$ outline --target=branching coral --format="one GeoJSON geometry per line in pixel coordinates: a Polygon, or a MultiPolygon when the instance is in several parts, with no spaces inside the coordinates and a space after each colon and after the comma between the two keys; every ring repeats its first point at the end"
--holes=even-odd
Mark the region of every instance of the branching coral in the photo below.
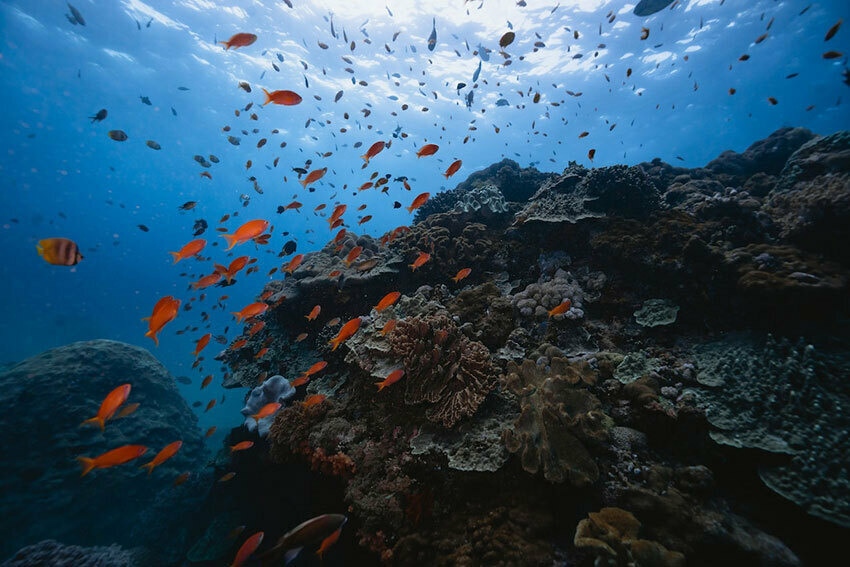
{"type": "Polygon", "coordinates": [[[586,550],[597,558],[596,565],[643,567],[685,567],[685,556],[681,553],[669,550],[657,542],[637,538],[641,524],[630,512],[618,508],[608,507],[594,513],[590,513],[587,518],[579,522],[573,542],[577,548],[586,550]]]}
{"type": "Polygon", "coordinates": [[[402,358],[405,370],[405,402],[409,404],[427,403],[432,405],[425,411],[428,419],[450,428],[463,418],[472,415],[487,395],[496,386],[496,371],[489,359],[489,352],[483,344],[469,340],[445,314],[439,314],[421,318],[410,318],[399,322],[389,339],[393,354],[402,358]]]}
{"type": "Polygon", "coordinates": [[[520,365],[508,361],[507,373],[502,379],[504,386],[520,398],[522,412],[512,429],[506,430],[503,435],[506,446],[511,453],[520,453],[522,466],[528,473],[536,474],[541,468],[545,478],[553,483],[567,481],[576,486],[585,486],[596,481],[599,473],[597,465],[585,445],[595,445],[606,438],[611,421],[600,409],[600,401],[589,391],[573,386],[580,381],[590,381],[587,363],[580,363],[574,368],[561,359],[555,358],[549,372],[527,359],[520,365]]]}

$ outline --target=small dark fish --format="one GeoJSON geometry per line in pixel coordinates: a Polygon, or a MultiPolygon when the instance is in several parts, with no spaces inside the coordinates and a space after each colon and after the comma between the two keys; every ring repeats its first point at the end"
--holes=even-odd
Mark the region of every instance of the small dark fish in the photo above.
{"type": "Polygon", "coordinates": [[[232,145],[236,146],[240,145],[241,139],[232,135],[227,137],[227,139],[232,145]]]}
{"type": "Polygon", "coordinates": [[[341,90],[337,92],[334,99],[334,102],[338,102],[342,97],[345,91],[341,90]]]}
{"type": "Polygon", "coordinates": [[[140,224],[139,223],[138,228],[143,232],[149,232],[149,228],[146,225],[140,224]]]}
{"type": "Polygon", "coordinates": [[[146,28],[150,28],[151,24],[153,20],[153,18],[152,18],[147,22],[146,27],[146,28]]]}
{"type": "Polygon", "coordinates": [[[88,117],[90,118],[92,123],[97,122],[103,121],[107,116],[108,112],[107,113],[107,109],[100,109],[95,115],[88,117]]]}
{"type": "Polygon", "coordinates": [[[427,47],[429,51],[434,51],[436,45],[437,39],[437,34],[436,30],[435,17],[432,22],[432,31],[428,39],[427,43],[427,47]]]}
{"type": "Polygon", "coordinates": [[[171,107],[171,111],[174,116],[177,116],[177,113],[175,109],[173,108],[175,107],[171,107]]]}
{"type": "Polygon", "coordinates": [[[160,144],[155,141],[151,140],[146,140],[146,145],[150,148],[154,150],[160,150],[161,148],[160,144]]]}
{"type": "Polygon", "coordinates": [[[401,208],[402,204],[400,202],[396,201],[393,204],[393,208],[396,209],[401,208]]]}
{"type": "Polygon", "coordinates": [[[75,7],[68,3],[68,6],[72,16],[66,16],[70,20],[74,20],[71,22],[83,26],[87,25],[81,13],[75,7]]]}
{"type": "Polygon", "coordinates": [[[634,9],[633,12],[636,16],[643,17],[649,16],[662,10],[672,3],[673,3],[673,0],[641,0],[634,9]]]}
{"type": "Polygon", "coordinates": [[[189,91],[190,89],[188,87],[182,86],[180,86],[176,89],[183,91],[189,91]]]}
{"type": "Polygon", "coordinates": [[[121,130],[110,130],[107,135],[113,140],[121,142],[126,141],[128,138],[127,134],[121,130]]]}
{"type": "Polygon", "coordinates": [[[197,205],[197,201],[188,201],[178,207],[178,210],[182,210],[186,211],[191,210],[197,205]]]}
{"type": "Polygon", "coordinates": [[[503,49],[510,45],[514,41],[515,37],[515,33],[511,31],[507,32],[500,38],[499,43],[500,47],[503,49]]]}
{"type": "Polygon", "coordinates": [[[239,88],[241,88],[246,91],[246,92],[251,93],[251,87],[248,83],[243,81],[238,84],[239,88]]]}
{"type": "Polygon", "coordinates": [[[214,155],[210,154],[212,155],[209,155],[209,161],[210,161],[214,163],[219,163],[220,161],[218,157],[214,155]]]}
{"type": "Polygon", "coordinates": [[[293,240],[291,240],[286,242],[283,248],[284,255],[288,255],[292,254],[296,251],[297,247],[297,243],[293,240]]]}
{"type": "Polygon", "coordinates": [[[150,106],[152,104],[148,96],[140,96],[140,99],[142,103],[150,106]]]}

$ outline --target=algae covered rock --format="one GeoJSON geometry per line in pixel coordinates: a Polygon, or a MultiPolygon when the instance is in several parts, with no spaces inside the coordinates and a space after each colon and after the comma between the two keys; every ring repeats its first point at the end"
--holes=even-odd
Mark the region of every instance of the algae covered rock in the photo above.
{"type": "Polygon", "coordinates": [[[638,324],[645,327],[652,327],[669,325],[675,322],[679,311],[679,307],[669,300],[661,299],[650,299],[643,302],[642,308],[633,314],[638,324]]]}
{"type": "MultiPolygon", "coordinates": [[[[0,403],[5,409],[0,418],[0,457],[7,473],[0,480],[0,527],[5,535],[0,553],[5,556],[22,546],[48,537],[84,545],[120,544],[130,546],[156,544],[130,536],[141,514],[183,472],[201,469],[205,452],[196,419],[167,370],[145,349],[114,341],[96,340],[56,347],[18,363],[0,375],[0,403]],[[106,394],[125,382],[132,387],[127,403],[140,403],[138,409],[127,417],[107,421],[104,432],[95,426],[80,426],[81,422],[95,415],[106,394]],[[96,456],[126,444],[142,444],[149,450],[141,459],[107,469],[96,470],[81,478],[76,456],[96,456]],[[184,442],[177,455],[156,468],[149,479],[139,466],[151,460],[161,448],[179,439],[184,442]]],[[[171,520],[183,513],[170,510],[171,520]]]]}
{"type": "Polygon", "coordinates": [[[143,567],[146,563],[144,554],[134,550],[127,550],[117,545],[113,545],[101,547],[82,547],[71,545],[64,545],[54,540],[44,540],[21,549],[6,561],[2,563],[2,567],[143,567]]]}

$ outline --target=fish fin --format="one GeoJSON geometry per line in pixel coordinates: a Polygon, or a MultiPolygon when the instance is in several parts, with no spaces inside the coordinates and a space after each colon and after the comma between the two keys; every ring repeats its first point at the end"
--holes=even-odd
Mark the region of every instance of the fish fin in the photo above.
{"type": "Polygon", "coordinates": [[[82,472],[81,477],[86,476],[89,472],[95,468],[95,460],[91,458],[83,457],[77,457],[78,462],[82,465],[82,472]]]}
{"type": "Polygon", "coordinates": [[[80,426],[86,425],[91,423],[99,425],[101,431],[105,431],[105,420],[97,415],[96,417],[83,421],[80,426]]]}
{"type": "Polygon", "coordinates": [[[382,391],[386,386],[383,381],[379,382],[376,382],[375,385],[378,386],[378,392],[382,391]]]}
{"type": "Polygon", "coordinates": [[[158,338],[156,334],[151,331],[149,331],[143,336],[152,338],[154,341],[156,346],[158,347],[158,338]]]}
{"type": "Polygon", "coordinates": [[[43,247],[40,244],[36,244],[36,248],[39,256],[44,257],[45,255],[45,251],[43,247]]]}
{"type": "Polygon", "coordinates": [[[449,175],[446,173],[441,174],[447,179],[449,178],[449,175]]]}
{"type": "Polygon", "coordinates": [[[230,41],[220,41],[216,43],[222,44],[226,46],[225,50],[229,50],[230,46],[231,46],[229,42],[230,41]]]}
{"type": "Polygon", "coordinates": [[[266,101],[261,105],[264,106],[271,102],[272,102],[272,97],[270,93],[264,88],[262,88],[262,90],[266,96],[266,101]]]}
{"type": "Polygon", "coordinates": [[[181,258],[179,253],[177,252],[169,252],[169,254],[173,255],[174,259],[174,264],[178,263],[179,262],[181,258]]]}
{"type": "Polygon", "coordinates": [[[412,214],[413,210],[414,210],[412,205],[408,207],[405,208],[407,209],[409,214],[412,214]]]}
{"type": "Polygon", "coordinates": [[[147,475],[150,476],[155,466],[152,460],[151,462],[146,464],[139,467],[141,469],[148,469],[147,475]]]}
{"type": "Polygon", "coordinates": [[[284,555],[284,565],[287,565],[297,557],[300,552],[303,548],[299,547],[286,551],[284,555]]]}
{"type": "Polygon", "coordinates": [[[140,321],[147,321],[151,319],[151,317],[145,317],[140,319],[142,320],[140,321]]]}
{"type": "Polygon", "coordinates": [[[307,183],[306,179],[302,180],[299,180],[299,183],[303,185],[301,186],[306,189],[307,185],[307,183]]]}
{"type": "Polygon", "coordinates": [[[335,339],[333,339],[329,341],[328,344],[333,344],[332,352],[333,351],[335,351],[339,345],[340,343],[335,339]]]}
{"type": "Polygon", "coordinates": [[[231,312],[237,319],[237,323],[240,323],[242,319],[242,314],[239,312],[231,312]]]}
{"type": "Polygon", "coordinates": [[[235,235],[228,234],[224,234],[220,236],[224,238],[225,238],[229,245],[227,249],[226,247],[226,251],[231,249],[235,246],[238,239],[235,235]]]}
{"type": "Polygon", "coordinates": [[[360,157],[365,160],[366,164],[367,166],[369,162],[369,159],[367,155],[365,154],[363,155],[360,156],[360,157]]]}

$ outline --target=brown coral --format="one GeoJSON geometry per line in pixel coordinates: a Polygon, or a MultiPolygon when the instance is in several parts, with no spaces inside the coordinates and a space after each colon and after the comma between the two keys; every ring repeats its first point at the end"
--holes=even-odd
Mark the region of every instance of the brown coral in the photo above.
{"type": "Polygon", "coordinates": [[[604,564],[620,566],[649,567],[684,567],[686,558],[682,553],[668,550],[658,542],[636,538],[642,524],[628,511],[618,508],[608,507],[594,513],[590,513],[587,518],[579,522],[574,539],[575,546],[586,550],[597,558],[597,565],[604,564]]]}
{"type": "Polygon", "coordinates": [[[393,354],[403,359],[406,385],[405,402],[411,404],[427,403],[432,405],[426,411],[427,418],[448,428],[453,427],[460,419],[472,415],[496,383],[496,372],[489,358],[489,352],[483,344],[468,339],[446,314],[437,314],[422,318],[410,318],[399,322],[389,339],[393,354]]]}
{"type": "Polygon", "coordinates": [[[512,428],[504,432],[504,440],[509,452],[520,453],[522,467],[534,475],[542,468],[545,478],[552,482],[568,481],[575,486],[585,486],[596,481],[599,474],[598,467],[584,444],[598,444],[606,438],[610,420],[599,408],[601,403],[591,392],[574,386],[581,381],[592,381],[586,361],[572,365],[564,359],[555,358],[549,372],[531,360],[524,360],[521,365],[509,361],[506,374],[502,379],[505,386],[520,398],[522,413],[512,428]]]}
{"type": "Polygon", "coordinates": [[[452,303],[448,307],[452,314],[459,316],[462,323],[471,322],[475,338],[485,344],[488,348],[497,349],[504,345],[510,333],[514,329],[513,318],[513,309],[510,299],[503,297],[498,287],[492,281],[484,284],[466,289],[460,292],[452,303]]]}

